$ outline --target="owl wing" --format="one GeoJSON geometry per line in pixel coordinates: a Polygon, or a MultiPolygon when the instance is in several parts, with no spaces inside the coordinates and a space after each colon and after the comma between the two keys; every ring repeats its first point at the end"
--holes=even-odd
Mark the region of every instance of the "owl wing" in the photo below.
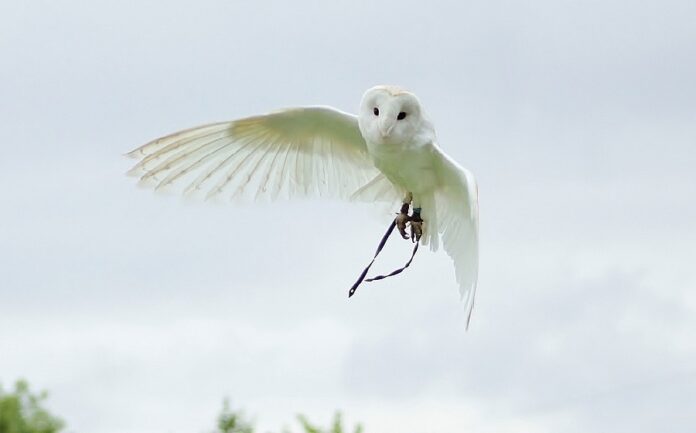
{"type": "Polygon", "coordinates": [[[268,114],[231,121],[210,124],[181,131],[152,141],[127,154],[140,160],[128,173],[140,177],[140,183],[159,190],[168,189],[207,197],[266,199],[287,198],[306,195],[328,196],[346,198],[380,174],[369,158],[365,142],[360,132],[356,116],[328,107],[305,107],[287,109],[268,114]]]}
{"type": "Polygon", "coordinates": [[[455,269],[456,280],[458,284],[461,297],[464,302],[467,313],[467,329],[469,324],[474,303],[478,274],[478,192],[475,180],[472,174],[444,153],[439,147],[435,146],[435,162],[440,181],[440,187],[436,193],[436,228],[443,248],[453,261],[455,269]]]}

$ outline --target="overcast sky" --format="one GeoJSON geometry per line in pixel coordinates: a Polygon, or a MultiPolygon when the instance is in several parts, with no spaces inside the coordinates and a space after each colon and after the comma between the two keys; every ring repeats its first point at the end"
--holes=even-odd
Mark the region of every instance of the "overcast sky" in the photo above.
{"type": "MultiPolygon", "coordinates": [[[[263,431],[277,431],[299,411],[325,423],[337,408],[351,421],[364,421],[368,433],[555,432],[692,432],[696,426],[696,201],[696,3],[692,1],[399,1],[332,2],[152,1],[139,2],[9,1],[0,3],[0,381],[6,387],[20,377],[51,393],[50,406],[77,433],[194,433],[210,431],[224,396],[253,416],[263,431]],[[416,93],[435,123],[441,146],[478,177],[481,209],[481,272],[476,308],[467,334],[452,267],[445,253],[422,253],[402,276],[364,287],[349,302],[346,292],[371,254],[390,217],[364,205],[310,201],[255,206],[191,203],[138,188],[124,174],[132,163],[121,154],[151,139],[182,128],[303,104],[325,104],[355,112],[365,89],[380,83],[396,83],[416,93]]],[[[410,248],[395,241],[376,270],[385,271],[403,261],[410,248]]]]}

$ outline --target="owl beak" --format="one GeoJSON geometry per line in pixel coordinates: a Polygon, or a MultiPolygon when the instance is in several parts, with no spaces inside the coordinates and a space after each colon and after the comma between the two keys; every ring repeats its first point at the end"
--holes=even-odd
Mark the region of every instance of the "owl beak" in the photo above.
{"type": "Polygon", "coordinates": [[[390,134],[394,126],[393,122],[392,124],[386,125],[382,124],[379,128],[380,130],[380,134],[382,138],[387,138],[390,134]]]}

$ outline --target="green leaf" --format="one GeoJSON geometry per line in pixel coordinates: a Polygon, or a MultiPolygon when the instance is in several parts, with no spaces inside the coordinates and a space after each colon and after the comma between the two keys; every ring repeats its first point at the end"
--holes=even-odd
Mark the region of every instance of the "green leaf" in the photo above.
{"type": "Polygon", "coordinates": [[[64,426],[64,422],[50,413],[42,407],[43,402],[47,399],[48,395],[45,391],[38,394],[32,393],[27,382],[23,380],[16,381],[14,392],[5,393],[0,386],[0,433],[56,433],[62,430],[64,426]]]}

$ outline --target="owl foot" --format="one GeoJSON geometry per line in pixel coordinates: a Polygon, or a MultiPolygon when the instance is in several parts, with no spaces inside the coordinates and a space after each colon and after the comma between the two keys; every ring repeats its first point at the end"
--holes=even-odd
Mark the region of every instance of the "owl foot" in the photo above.
{"type": "Polygon", "coordinates": [[[412,219],[408,214],[409,208],[409,203],[403,203],[400,211],[397,215],[396,220],[396,225],[403,239],[409,239],[409,238],[406,232],[406,227],[407,223],[412,219]]]}
{"type": "Polygon", "coordinates": [[[417,242],[421,239],[422,233],[423,221],[420,215],[421,208],[414,208],[412,216],[410,218],[411,234],[411,238],[412,242],[417,242]]]}
{"type": "Polygon", "coordinates": [[[409,203],[404,203],[401,208],[401,209],[396,218],[396,225],[402,238],[408,240],[409,238],[414,242],[419,241],[422,235],[423,220],[420,215],[421,208],[413,208],[413,215],[408,215],[409,207],[409,203]],[[406,231],[407,224],[410,224],[411,231],[410,236],[406,231]]]}

